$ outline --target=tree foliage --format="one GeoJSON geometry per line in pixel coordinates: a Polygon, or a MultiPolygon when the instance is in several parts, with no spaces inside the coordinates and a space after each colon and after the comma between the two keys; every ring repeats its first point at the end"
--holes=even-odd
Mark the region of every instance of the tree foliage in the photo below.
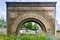
{"type": "Polygon", "coordinates": [[[6,27],[6,21],[5,23],[4,19],[1,18],[0,21],[0,28],[4,27],[5,29],[6,27]]]}
{"type": "Polygon", "coordinates": [[[28,22],[24,24],[24,27],[27,29],[33,30],[37,30],[38,28],[38,27],[37,23],[34,23],[34,26],[32,22],[28,22]]]}

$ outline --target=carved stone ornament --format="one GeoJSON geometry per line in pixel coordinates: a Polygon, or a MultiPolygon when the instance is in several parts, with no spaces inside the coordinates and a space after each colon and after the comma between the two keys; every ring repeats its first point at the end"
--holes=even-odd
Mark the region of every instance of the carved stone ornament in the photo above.
{"type": "Polygon", "coordinates": [[[13,13],[10,13],[10,18],[15,18],[16,16],[15,12],[11,12],[13,13]]]}

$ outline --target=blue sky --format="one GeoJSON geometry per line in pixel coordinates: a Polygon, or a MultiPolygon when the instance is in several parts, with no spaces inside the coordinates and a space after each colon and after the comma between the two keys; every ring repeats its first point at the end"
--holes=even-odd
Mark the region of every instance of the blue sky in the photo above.
{"type": "Polygon", "coordinates": [[[60,25],[60,0],[0,0],[0,18],[3,17],[6,21],[6,3],[4,2],[57,2],[56,7],[56,19],[60,25]]]}

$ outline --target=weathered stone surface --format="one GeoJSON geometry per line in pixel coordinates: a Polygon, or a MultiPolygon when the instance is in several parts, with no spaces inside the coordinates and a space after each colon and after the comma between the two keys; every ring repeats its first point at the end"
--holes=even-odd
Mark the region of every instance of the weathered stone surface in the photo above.
{"type": "MultiPolygon", "coordinates": [[[[37,6],[39,4],[32,4],[35,5],[35,7],[30,5],[32,5],[31,3],[28,8],[28,6],[22,6],[24,7],[20,6],[15,6],[16,4],[19,5],[17,3],[15,4],[13,3],[14,6],[10,6],[12,5],[9,3],[11,5],[6,8],[9,9],[7,11],[7,16],[8,14],[7,19],[8,20],[7,23],[8,23],[7,26],[8,30],[6,31],[10,34],[18,34],[19,30],[19,26],[22,26],[24,22],[29,21],[34,21],[38,23],[39,23],[39,25],[43,26],[41,27],[44,32],[48,33],[55,34],[55,6],[53,5],[55,5],[53,1],[51,4],[49,2],[44,5],[46,6],[41,6],[45,4],[40,4],[40,6],[37,6]],[[46,5],[49,4],[50,4],[50,6],[46,5]],[[51,5],[52,5],[52,6],[51,7],[51,5]]],[[[29,4],[24,4],[27,5],[29,4]]],[[[22,5],[21,3],[20,5],[22,5]]],[[[7,5],[8,5],[8,4],[7,3],[7,5]]]]}
{"type": "Polygon", "coordinates": [[[22,10],[55,10],[55,8],[53,7],[9,7],[8,10],[17,10],[15,11],[22,10]]]}

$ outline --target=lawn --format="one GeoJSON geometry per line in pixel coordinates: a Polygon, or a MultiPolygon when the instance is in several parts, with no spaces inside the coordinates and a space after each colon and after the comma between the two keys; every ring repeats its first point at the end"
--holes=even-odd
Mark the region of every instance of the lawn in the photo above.
{"type": "Polygon", "coordinates": [[[0,34],[0,40],[60,40],[60,38],[57,39],[54,37],[53,36],[42,33],[40,34],[27,34],[15,35],[6,35],[2,34],[4,35],[0,34]]]}

